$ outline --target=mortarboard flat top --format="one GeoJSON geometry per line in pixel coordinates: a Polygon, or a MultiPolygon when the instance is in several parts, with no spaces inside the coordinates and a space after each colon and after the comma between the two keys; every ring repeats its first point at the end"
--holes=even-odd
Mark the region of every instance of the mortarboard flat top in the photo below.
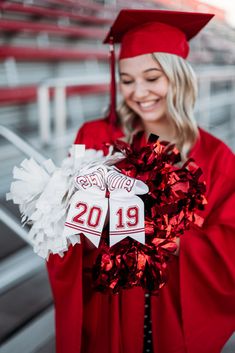
{"type": "Polygon", "coordinates": [[[178,29],[185,34],[186,38],[188,41],[196,35],[211,19],[215,15],[206,13],[184,12],[176,11],[160,10],[124,9],[120,11],[120,12],[109,31],[103,43],[109,43],[110,38],[112,37],[114,43],[120,43],[124,35],[128,32],[136,27],[141,27],[141,26],[151,22],[156,22],[163,23],[170,26],[174,27],[178,29]]]}

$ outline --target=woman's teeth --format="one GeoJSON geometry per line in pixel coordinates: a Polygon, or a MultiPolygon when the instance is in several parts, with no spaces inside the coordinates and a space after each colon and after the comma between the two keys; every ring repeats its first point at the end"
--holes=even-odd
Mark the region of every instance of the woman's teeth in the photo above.
{"type": "Polygon", "coordinates": [[[153,107],[159,100],[160,99],[152,101],[144,102],[140,102],[138,103],[140,107],[144,109],[153,107]]]}

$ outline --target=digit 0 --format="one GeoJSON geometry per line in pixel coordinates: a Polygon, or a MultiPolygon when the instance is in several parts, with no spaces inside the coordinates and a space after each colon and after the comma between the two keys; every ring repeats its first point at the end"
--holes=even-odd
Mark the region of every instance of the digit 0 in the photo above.
{"type": "Polygon", "coordinates": [[[101,213],[101,208],[94,206],[90,209],[90,211],[88,217],[87,224],[91,227],[97,227],[100,221],[101,213]]]}

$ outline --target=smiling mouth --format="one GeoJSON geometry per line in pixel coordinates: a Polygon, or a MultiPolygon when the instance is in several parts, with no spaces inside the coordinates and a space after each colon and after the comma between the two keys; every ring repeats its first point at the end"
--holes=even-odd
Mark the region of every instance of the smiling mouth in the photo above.
{"type": "Polygon", "coordinates": [[[155,100],[143,102],[137,102],[138,106],[143,110],[150,110],[150,109],[155,107],[158,103],[160,100],[160,98],[155,100]]]}

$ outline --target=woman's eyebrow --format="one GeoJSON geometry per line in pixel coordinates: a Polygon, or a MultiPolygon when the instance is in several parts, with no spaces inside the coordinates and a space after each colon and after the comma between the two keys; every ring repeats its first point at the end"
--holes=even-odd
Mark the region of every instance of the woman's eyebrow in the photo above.
{"type": "MultiPolygon", "coordinates": [[[[145,70],[144,69],[143,73],[148,73],[146,72],[155,71],[160,72],[163,70],[156,68],[150,68],[145,70]]],[[[119,72],[120,77],[122,75],[126,75],[131,76],[131,74],[123,72],[119,72]]]]}
{"type": "Polygon", "coordinates": [[[152,70],[156,71],[161,72],[161,69],[155,68],[151,68],[144,70],[144,74],[145,72],[154,71],[152,70]]]}
{"type": "Polygon", "coordinates": [[[119,75],[125,75],[132,76],[130,74],[123,72],[119,72],[119,75]]]}

